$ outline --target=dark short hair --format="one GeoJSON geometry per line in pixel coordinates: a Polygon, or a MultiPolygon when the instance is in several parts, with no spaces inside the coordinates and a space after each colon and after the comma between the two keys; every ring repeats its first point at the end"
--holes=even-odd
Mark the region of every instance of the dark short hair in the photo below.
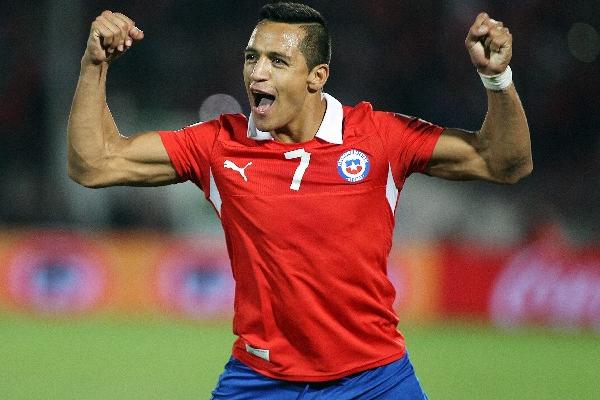
{"type": "Polygon", "coordinates": [[[300,45],[300,49],[306,60],[309,70],[320,64],[329,64],[331,59],[331,39],[324,19],[318,11],[304,4],[289,2],[278,2],[264,5],[260,10],[258,22],[267,21],[295,24],[300,24],[306,34],[300,45]]]}

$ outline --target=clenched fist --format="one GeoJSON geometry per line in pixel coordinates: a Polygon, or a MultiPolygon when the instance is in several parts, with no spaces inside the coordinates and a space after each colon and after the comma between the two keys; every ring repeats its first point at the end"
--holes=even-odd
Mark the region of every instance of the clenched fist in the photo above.
{"type": "Polygon", "coordinates": [[[135,22],[126,16],[120,13],[114,13],[110,11],[104,11],[95,20],[92,24],[85,53],[83,59],[84,62],[89,62],[96,65],[106,62],[108,63],[112,61],[129,49],[134,43],[143,39],[144,35],[143,31],[135,26],[135,22]]]}
{"type": "Polygon", "coordinates": [[[491,19],[487,13],[481,12],[477,17],[474,23],[471,27],[466,38],[465,43],[472,62],[479,72],[486,75],[496,75],[504,72],[512,57],[512,36],[507,27],[504,27],[502,22],[491,19]]]}

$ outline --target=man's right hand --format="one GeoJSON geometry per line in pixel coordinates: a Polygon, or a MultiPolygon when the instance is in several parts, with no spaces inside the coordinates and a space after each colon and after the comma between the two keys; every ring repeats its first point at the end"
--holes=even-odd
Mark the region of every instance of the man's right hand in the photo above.
{"type": "Polygon", "coordinates": [[[142,40],[144,36],[144,32],[135,26],[135,22],[126,16],[120,13],[114,13],[108,10],[101,13],[92,23],[85,53],[82,62],[98,65],[104,62],[109,63],[129,49],[134,43],[142,40]]]}

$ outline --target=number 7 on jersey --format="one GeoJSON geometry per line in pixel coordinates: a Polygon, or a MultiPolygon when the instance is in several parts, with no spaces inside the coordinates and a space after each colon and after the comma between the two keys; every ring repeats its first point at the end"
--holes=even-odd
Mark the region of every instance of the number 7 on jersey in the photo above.
{"type": "Polygon", "coordinates": [[[300,158],[300,162],[293,176],[290,188],[292,190],[298,191],[304,174],[309,165],[310,161],[311,153],[307,152],[302,148],[298,149],[284,153],[285,158],[289,160],[289,159],[300,158]]]}

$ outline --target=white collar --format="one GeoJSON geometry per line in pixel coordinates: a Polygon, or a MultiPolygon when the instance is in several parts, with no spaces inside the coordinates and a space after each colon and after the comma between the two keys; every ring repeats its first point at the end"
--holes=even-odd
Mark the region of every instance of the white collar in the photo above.
{"type": "MultiPolygon", "coordinates": [[[[342,132],[343,112],[342,104],[332,96],[326,93],[322,93],[321,97],[326,99],[327,105],[323,120],[315,136],[330,143],[337,144],[343,144],[342,132]]],[[[257,140],[274,140],[270,133],[258,130],[255,125],[253,119],[252,114],[250,114],[248,125],[247,136],[252,139],[257,140]]]]}

